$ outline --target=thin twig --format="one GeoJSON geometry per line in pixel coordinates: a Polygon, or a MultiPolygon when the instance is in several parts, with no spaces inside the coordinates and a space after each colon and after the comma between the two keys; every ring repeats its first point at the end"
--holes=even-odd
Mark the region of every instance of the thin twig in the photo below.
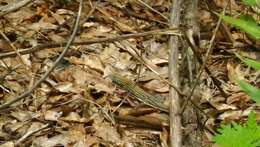
{"type": "Polygon", "coordinates": [[[141,0],[136,0],[139,2],[143,5],[145,6],[152,11],[156,13],[166,20],[168,21],[168,18],[160,12],[153,8],[149,5],[141,0]]]}
{"type": "Polygon", "coordinates": [[[82,100],[85,102],[93,104],[100,108],[101,112],[105,115],[105,119],[106,118],[114,125],[115,125],[115,121],[113,117],[110,115],[109,114],[104,108],[105,107],[103,107],[97,103],[91,100],[83,98],[76,98],[82,100]]]}
{"type": "MultiPolygon", "coordinates": [[[[181,114],[179,113],[181,106],[181,101],[180,96],[176,90],[174,88],[170,87],[169,95],[170,101],[170,146],[173,147],[182,147],[182,142],[183,138],[182,133],[182,127],[181,114]]],[[[178,61],[179,57],[179,38],[176,36],[171,36],[168,43],[169,49],[169,80],[171,84],[176,85],[178,90],[179,84],[180,86],[179,75],[178,61]]],[[[180,20],[181,4],[183,4],[183,0],[172,0],[170,18],[170,23],[171,27],[178,27],[180,24],[180,20]]]]}
{"type": "MultiPolygon", "coordinates": [[[[232,43],[233,45],[235,42],[235,41],[229,29],[228,30],[228,26],[224,23],[222,22],[220,25],[220,30],[222,34],[226,39],[228,41],[232,43]]],[[[214,11],[214,8],[218,7],[217,6],[215,1],[209,0],[203,0],[206,5],[207,10],[212,14],[212,15],[218,17],[214,14],[216,13],[212,13],[215,12],[211,10],[213,9],[214,11]]]]}
{"type": "MultiPolygon", "coordinates": [[[[175,31],[179,28],[172,28],[170,29],[164,29],[149,31],[140,33],[128,34],[123,35],[114,37],[107,38],[103,38],[88,40],[81,42],[76,42],[71,45],[75,46],[82,45],[87,45],[99,43],[110,43],[116,41],[125,40],[125,39],[141,37],[145,36],[156,35],[181,35],[175,31]]],[[[23,49],[18,50],[18,51],[21,55],[26,54],[32,53],[43,49],[51,48],[64,47],[67,43],[65,42],[63,43],[54,43],[44,44],[38,45],[34,47],[23,49]]],[[[14,52],[6,52],[8,53],[4,53],[0,54],[0,59],[11,57],[15,56],[17,54],[14,52]]]]}
{"type": "Polygon", "coordinates": [[[28,68],[28,67],[25,62],[21,56],[21,55],[17,50],[16,48],[6,35],[1,31],[0,32],[1,36],[5,39],[14,51],[18,56],[21,62],[22,62],[24,66],[28,68]]]}
{"type": "Polygon", "coordinates": [[[6,77],[14,71],[19,68],[20,65],[17,65],[13,68],[11,68],[7,67],[7,73],[3,75],[0,76],[0,84],[2,81],[3,79],[4,81],[5,77],[6,77]]]}
{"type": "Polygon", "coordinates": [[[122,32],[130,32],[134,33],[136,32],[132,27],[127,24],[121,22],[116,19],[105,10],[104,7],[101,7],[97,6],[96,8],[99,12],[103,14],[103,18],[104,17],[109,20],[111,20],[108,22],[111,22],[115,24],[122,32]]]}
{"type": "Polygon", "coordinates": [[[0,88],[7,92],[7,93],[11,93],[10,92],[8,89],[7,90],[3,84],[5,80],[5,78],[19,67],[21,65],[17,65],[13,68],[11,68],[7,67],[7,73],[5,73],[5,74],[0,76],[0,88]]]}
{"type": "Polygon", "coordinates": [[[118,123],[124,124],[125,125],[129,125],[137,127],[152,129],[158,130],[162,130],[163,125],[164,126],[168,128],[168,124],[169,123],[165,122],[155,119],[152,121],[151,121],[152,119],[146,116],[146,117],[142,117],[142,118],[129,115],[116,115],[118,116],[114,116],[118,123]],[[147,118],[147,121],[146,119],[147,118]]]}
{"type": "Polygon", "coordinates": [[[68,50],[71,44],[74,40],[77,32],[80,19],[82,7],[83,0],[80,0],[78,13],[77,16],[74,28],[72,34],[69,39],[66,45],[66,46],[63,51],[55,61],[53,65],[50,68],[32,87],[27,91],[26,91],[22,94],[14,98],[13,98],[9,101],[1,105],[0,106],[0,110],[2,110],[9,107],[9,106],[18,101],[23,99],[28,96],[44,81],[55,68],[58,64],[60,61],[64,56],[68,50]]]}
{"type": "MultiPolygon", "coordinates": [[[[194,53],[195,56],[201,65],[203,64],[203,61],[200,57],[196,51],[197,51],[197,47],[192,44],[188,37],[185,33],[184,31],[184,36],[183,34],[184,39],[188,44],[191,48],[194,53]]],[[[186,98],[183,103],[184,105],[185,104],[185,107],[188,105],[186,104],[185,103],[188,103],[185,101],[190,101],[195,108],[196,108],[202,113],[209,118],[209,115],[203,111],[204,110],[200,108],[191,98],[191,96],[193,95],[194,91],[193,92],[192,95],[186,95],[185,94],[186,98]]],[[[220,81],[217,79],[212,75],[210,70],[206,67],[205,66],[205,70],[208,75],[209,75],[213,82],[218,88],[219,86],[220,92],[221,90],[223,91],[220,86],[220,81]]],[[[182,108],[180,112],[180,114],[183,114],[184,110],[183,105],[182,107],[182,108]]]]}
{"type": "Polygon", "coordinates": [[[5,15],[9,13],[17,10],[25,6],[31,2],[35,1],[33,0],[16,0],[16,2],[14,2],[6,6],[4,6],[0,7],[0,17],[5,15]]]}
{"type": "Polygon", "coordinates": [[[29,131],[25,134],[19,139],[14,143],[17,145],[18,145],[23,142],[25,141],[25,139],[38,132],[44,129],[49,127],[49,124],[46,124],[41,127],[31,131],[29,131]]]}
{"type": "Polygon", "coordinates": [[[177,86],[173,84],[160,75],[161,74],[157,71],[151,66],[146,62],[148,61],[144,59],[138,52],[135,48],[131,48],[134,50],[135,54],[133,52],[129,52],[131,51],[124,49],[127,47],[123,48],[119,46],[118,46],[120,49],[125,50],[132,56],[136,59],[143,65],[159,77],[160,79],[161,80],[166,83],[171,87],[175,89],[178,94],[182,96],[188,96],[184,94],[186,93],[184,93],[178,88],[177,87],[177,86]]]}
{"type": "MultiPolygon", "coordinates": [[[[221,22],[221,18],[219,18],[217,24],[217,25],[213,33],[213,35],[210,41],[210,44],[207,51],[204,61],[200,69],[199,74],[198,74],[195,82],[192,88],[190,93],[183,103],[183,105],[181,109],[180,113],[183,113],[188,103],[188,100],[190,100],[194,92],[196,87],[199,83],[200,78],[206,66],[207,61],[209,58],[213,50],[214,43],[217,32],[219,29],[221,22]]],[[[223,13],[225,13],[225,11],[229,3],[228,2],[225,8],[224,7],[223,13]]]]}
{"type": "Polygon", "coordinates": [[[168,28],[169,24],[168,22],[158,20],[154,18],[144,16],[137,14],[133,11],[128,9],[118,7],[118,9],[119,9],[129,17],[136,17],[138,19],[144,20],[150,22],[151,21],[161,24],[166,25],[168,28]]]}
{"type": "MultiPolygon", "coordinates": [[[[198,47],[196,45],[192,44],[192,43],[189,39],[186,33],[182,33],[185,35],[183,35],[183,39],[185,40],[192,50],[200,65],[203,65],[203,61],[199,55],[197,51],[198,51],[198,47]]],[[[205,66],[205,70],[208,75],[209,75],[213,82],[217,87],[223,97],[227,97],[227,95],[221,87],[221,83],[218,79],[213,76],[211,72],[207,66],[205,66]]]]}

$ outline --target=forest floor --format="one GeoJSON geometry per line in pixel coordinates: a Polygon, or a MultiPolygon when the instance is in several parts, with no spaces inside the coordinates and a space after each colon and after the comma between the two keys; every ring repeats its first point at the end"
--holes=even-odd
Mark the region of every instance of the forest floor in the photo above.
{"type": "MultiPolygon", "coordinates": [[[[183,141],[186,146],[212,146],[211,137],[215,135],[220,124],[235,122],[244,123],[250,111],[260,109],[236,84],[235,76],[253,84],[259,86],[259,72],[247,67],[236,57],[235,52],[251,58],[260,60],[259,43],[253,41],[244,33],[222,22],[218,26],[218,19],[211,11],[222,13],[225,10],[228,15],[233,15],[243,11],[252,14],[252,10],[233,0],[228,5],[228,0],[222,0],[206,1],[198,1],[198,5],[190,13],[195,15],[194,30],[186,23],[185,8],[181,10],[181,22],[178,28],[171,28],[170,20],[171,0],[84,0],[75,38],[64,56],[53,71],[47,74],[46,79],[34,86],[55,63],[72,36],[79,7],[79,1],[74,0],[20,0],[20,2],[13,0],[1,0],[0,5],[0,131],[0,146],[32,146],[36,147],[71,146],[125,146],[129,147],[146,146],[169,146],[170,122],[169,113],[162,110],[135,95],[131,90],[139,86],[148,98],[158,98],[159,103],[168,110],[170,106],[169,87],[169,36],[175,36],[179,37],[179,50],[177,71],[179,71],[179,75],[173,75],[178,78],[180,83],[177,88],[182,92],[181,99],[188,105],[182,106],[183,128],[183,141]],[[194,39],[192,45],[196,47],[196,54],[191,48],[183,34],[186,30],[192,30],[194,39]],[[7,14],[2,13],[4,9],[9,8],[13,3],[27,3],[14,10],[9,10],[7,14]],[[126,84],[118,83],[110,75],[120,75],[126,84]],[[195,88],[190,100],[186,99],[194,86],[195,88]],[[198,140],[193,144],[194,135],[198,140]],[[198,57],[202,62],[198,62],[198,57]],[[12,103],[7,103],[15,99],[12,103]]],[[[260,121],[259,113],[256,120],[260,121]]]]}

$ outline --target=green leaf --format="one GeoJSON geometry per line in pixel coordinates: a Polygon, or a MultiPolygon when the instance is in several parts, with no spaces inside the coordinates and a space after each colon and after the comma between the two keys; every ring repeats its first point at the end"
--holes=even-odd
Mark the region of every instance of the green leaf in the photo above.
{"type": "Polygon", "coordinates": [[[259,62],[255,60],[250,59],[245,57],[240,56],[239,54],[235,53],[237,57],[241,60],[247,65],[257,70],[260,70],[260,62],[259,62]]]}
{"type": "Polygon", "coordinates": [[[260,39],[260,26],[258,26],[258,25],[255,21],[249,20],[237,19],[229,16],[221,15],[223,14],[214,13],[226,22],[231,24],[236,27],[247,33],[252,37],[255,39],[260,39]]]}
{"type": "Polygon", "coordinates": [[[260,6],[260,0],[242,0],[245,5],[252,6],[260,6]]]}
{"type": "Polygon", "coordinates": [[[239,19],[243,20],[249,22],[247,23],[257,24],[257,22],[252,16],[248,15],[241,14],[240,18],[239,19]]]}
{"type": "Polygon", "coordinates": [[[247,123],[246,123],[249,128],[253,128],[257,127],[256,122],[255,124],[256,120],[256,116],[255,113],[251,112],[248,117],[247,123]]]}
{"type": "Polygon", "coordinates": [[[253,6],[256,5],[256,0],[242,0],[243,3],[249,6],[253,6]]]}
{"type": "Polygon", "coordinates": [[[213,138],[212,140],[218,145],[221,147],[255,147],[260,145],[260,127],[258,124],[257,126],[256,118],[255,114],[251,112],[249,115],[247,122],[244,126],[234,123],[231,125],[221,125],[221,126],[218,130],[219,134],[216,134],[213,138]]]}
{"type": "Polygon", "coordinates": [[[238,80],[237,78],[237,82],[241,89],[250,96],[250,98],[254,100],[255,102],[260,103],[260,89],[256,88],[253,86],[241,80],[238,80]]]}

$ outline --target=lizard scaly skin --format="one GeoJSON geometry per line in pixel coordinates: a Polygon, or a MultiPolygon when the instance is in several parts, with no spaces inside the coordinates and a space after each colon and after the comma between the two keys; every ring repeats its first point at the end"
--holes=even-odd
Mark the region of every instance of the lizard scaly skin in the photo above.
{"type": "Polygon", "coordinates": [[[131,95],[133,97],[137,99],[145,104],[157,109],[161,110],[162,111],[167,112],[169,111],[167,107],[162,103],[162,100],[159,100],[160,97],[153,96],[146,92],[137,85],[133,81],[129,80],[128,79],[116,74],[112,74],[107,76],[112,80],[113,84],[114,83],[121,88],[128,91],[131,95]]]}

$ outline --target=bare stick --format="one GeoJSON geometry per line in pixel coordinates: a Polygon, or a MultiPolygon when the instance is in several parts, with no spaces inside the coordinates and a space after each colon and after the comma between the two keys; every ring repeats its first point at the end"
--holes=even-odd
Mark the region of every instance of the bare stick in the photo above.
{"type": "MultiPolygon", "coordinates": [[[[220,25],[220,30],[222,34],[226,39],[228,41],[234,44],[235,41],[229,29],[228,30],[228,26],[224,23],[222,22],[220,25]]],[[[203,0],[207,7],[206,7],[208,11],[212,14],[217,17],[215,14],[216,13],[213,13],[214,8],[217,8],[217,6],[215,2],[216,1],[208,0],[203,0]]]]}
{"type": "Polygon", "coordinates": [[[60,61],[64,56],[68,50],[75,37],[77,32],[80,19],[82,7],[82,0],[80,0],[79,8],[75,24],[72,34],[69,39],[67,44],[63,51],[56,60],[53,65],[35,84],[29,90],[18,96],[5,103],[2,105],[0,105],[0,110],[2,110],[9,107],[9,106],[18,101],[23,99],[28,96],[47,78],[49,74],[53,71],[60,61]]]}
{"type": "Polygon", "coordinates": [[[6,6],[4,6],[0,7],[0,17],[4,15],[17,10],[30,3],[31,2],[35,1],[33,0],[16,0],[16,2],[14,2],[6,6]]]}
{"type": "Polygon", "coordinates": [[[136,117],[129,115],[117,115],[119,116],[114,116],[118,123],[120,123],[125,125],[129,125],[137,127],[153,129],[158,130],[162,130],[163,125],[164,126],[168,128],[168,124],[166,121],[165,123],[162,121],[156,119],[152,121],[151,117],[149,121],[149,117],[143,117],[143,118],[136,117]],[[145,118],[146,118],[148,119],[146,120],[145,118]]]}
{"type": "MultiPolygon", "coordinates": [[[[198,51],[198,47],[191,42],[188,37],[187,34],[183,33],[184,35],[183,34],[183,39],[185,40],[192,50],[194,54],[200,65],[203,65],[203,61],[199,55],[200,54],[196,51],[198,51]]],[[[217,78],[213,76],[211,72],[207,66],[205,66],[205,70],[208,75],[209,75],[213,82],[217,87],[223,97],[227,97],[227,95],[221,87],[221,83],[220,82],[217,78]]]]}
{"type": "Polygon", "coordinates": [[[168,21],[168,18],[160,12],[156,10],[146,3],[141,0],[138,0],[138,2],[139,2],[143,5],[145,6],[152,11],[156,13],[166,20],[168,21]]]}
{"type": "Polygon", "coordinates": [[[18,56],[20,60],[23,64],[24,66],[28,68],[28,67],[25,62],[21,56],[21,55],[17,50],[16,48],[6,35],[1,31],[0,32],[0,33],[4,39],[8,42],[11,47],[18,56]]]}
{"type": "MultiPolygon", "coordinates": [[[[169,95],[170,101],[170,146],[173,147],[182,147],[182,129],[181,114],[179,113],[180,109],[180,104],[181,102],[180,97],[178,93],[174,88],[170,87],[169,95]]],[[[180,84],[179,77],[178,65],[179,47],[178,49],[179,43],[179,38],[176,36],[171,36],[168,43],[169,47],[169,81],[178,88],[180,84]]],[[[170,23],[171,27],[178,27],[180,23],[180,18],[181,4],[184,2],[181,0],[172,0],[170,18],[170,23]]]]}
{"type": "MultiPolygon", "coordinates": [[[[127,34],[119,36],[108,38],[101,38],[97,39],[87,40],[83,42],[77,42],[73,43],[74,46],[81,45],[87,45],[99,43],[108,43],[116,41],[125,40],[125,39],[141,37],[145,36],[156,35],[177,35],[181,35],[175,32],[179,28],[172,28],[170,29],[163,29],[150,31],[139,33],[131,34],[127,34]]],[[[64,47],[67,43],[63,42],[65,43],[54,43],[44,44],[38,45],[34,47],[23,49],[18,50],[18,51],[21,55],[26,54],[27,54],[38,51],[44,49],[51,48],[64,47]]],[[[11,57],[15,56],[17,54],[14,52],[6,52],[8,53],[4,53],[0,54],[0,59],[11,57]]]]}
{"type": "MultiPolygon", "coordinates": [[[[210,44],[207,51],[205,59],[202,65],[201,66],[200,70],[198,74],[195,82],[192,88],[190,93],[186,99],[185,100],[181,109],[180,113],[184,113],[183,112],[185,109],[188,103],[188,100],[190,100],[194,92],[196,87],[199,83],[199,80],[206,66],[206,63],[213,50],[214,43],[217,32],[219,29],[221,23],[221,19],[220,17],[217,23],[217,25],[213,33],[213,35],[210,41],[210,44]]],[[[225,8],[224,7],[223,14],[224,14],[227,7],[229,3],[228,2],[225,8]]]]}
{"type": "Polygon", "coordinates": [[[30,131],[23,135],[20,139],[15,142],[16,145],[18,145],[23,142],[25,141],[25,139],[38,132],[50,126],[48,125],[50,124],[46,124],[41,127],[37,129],[30,131]]]}

